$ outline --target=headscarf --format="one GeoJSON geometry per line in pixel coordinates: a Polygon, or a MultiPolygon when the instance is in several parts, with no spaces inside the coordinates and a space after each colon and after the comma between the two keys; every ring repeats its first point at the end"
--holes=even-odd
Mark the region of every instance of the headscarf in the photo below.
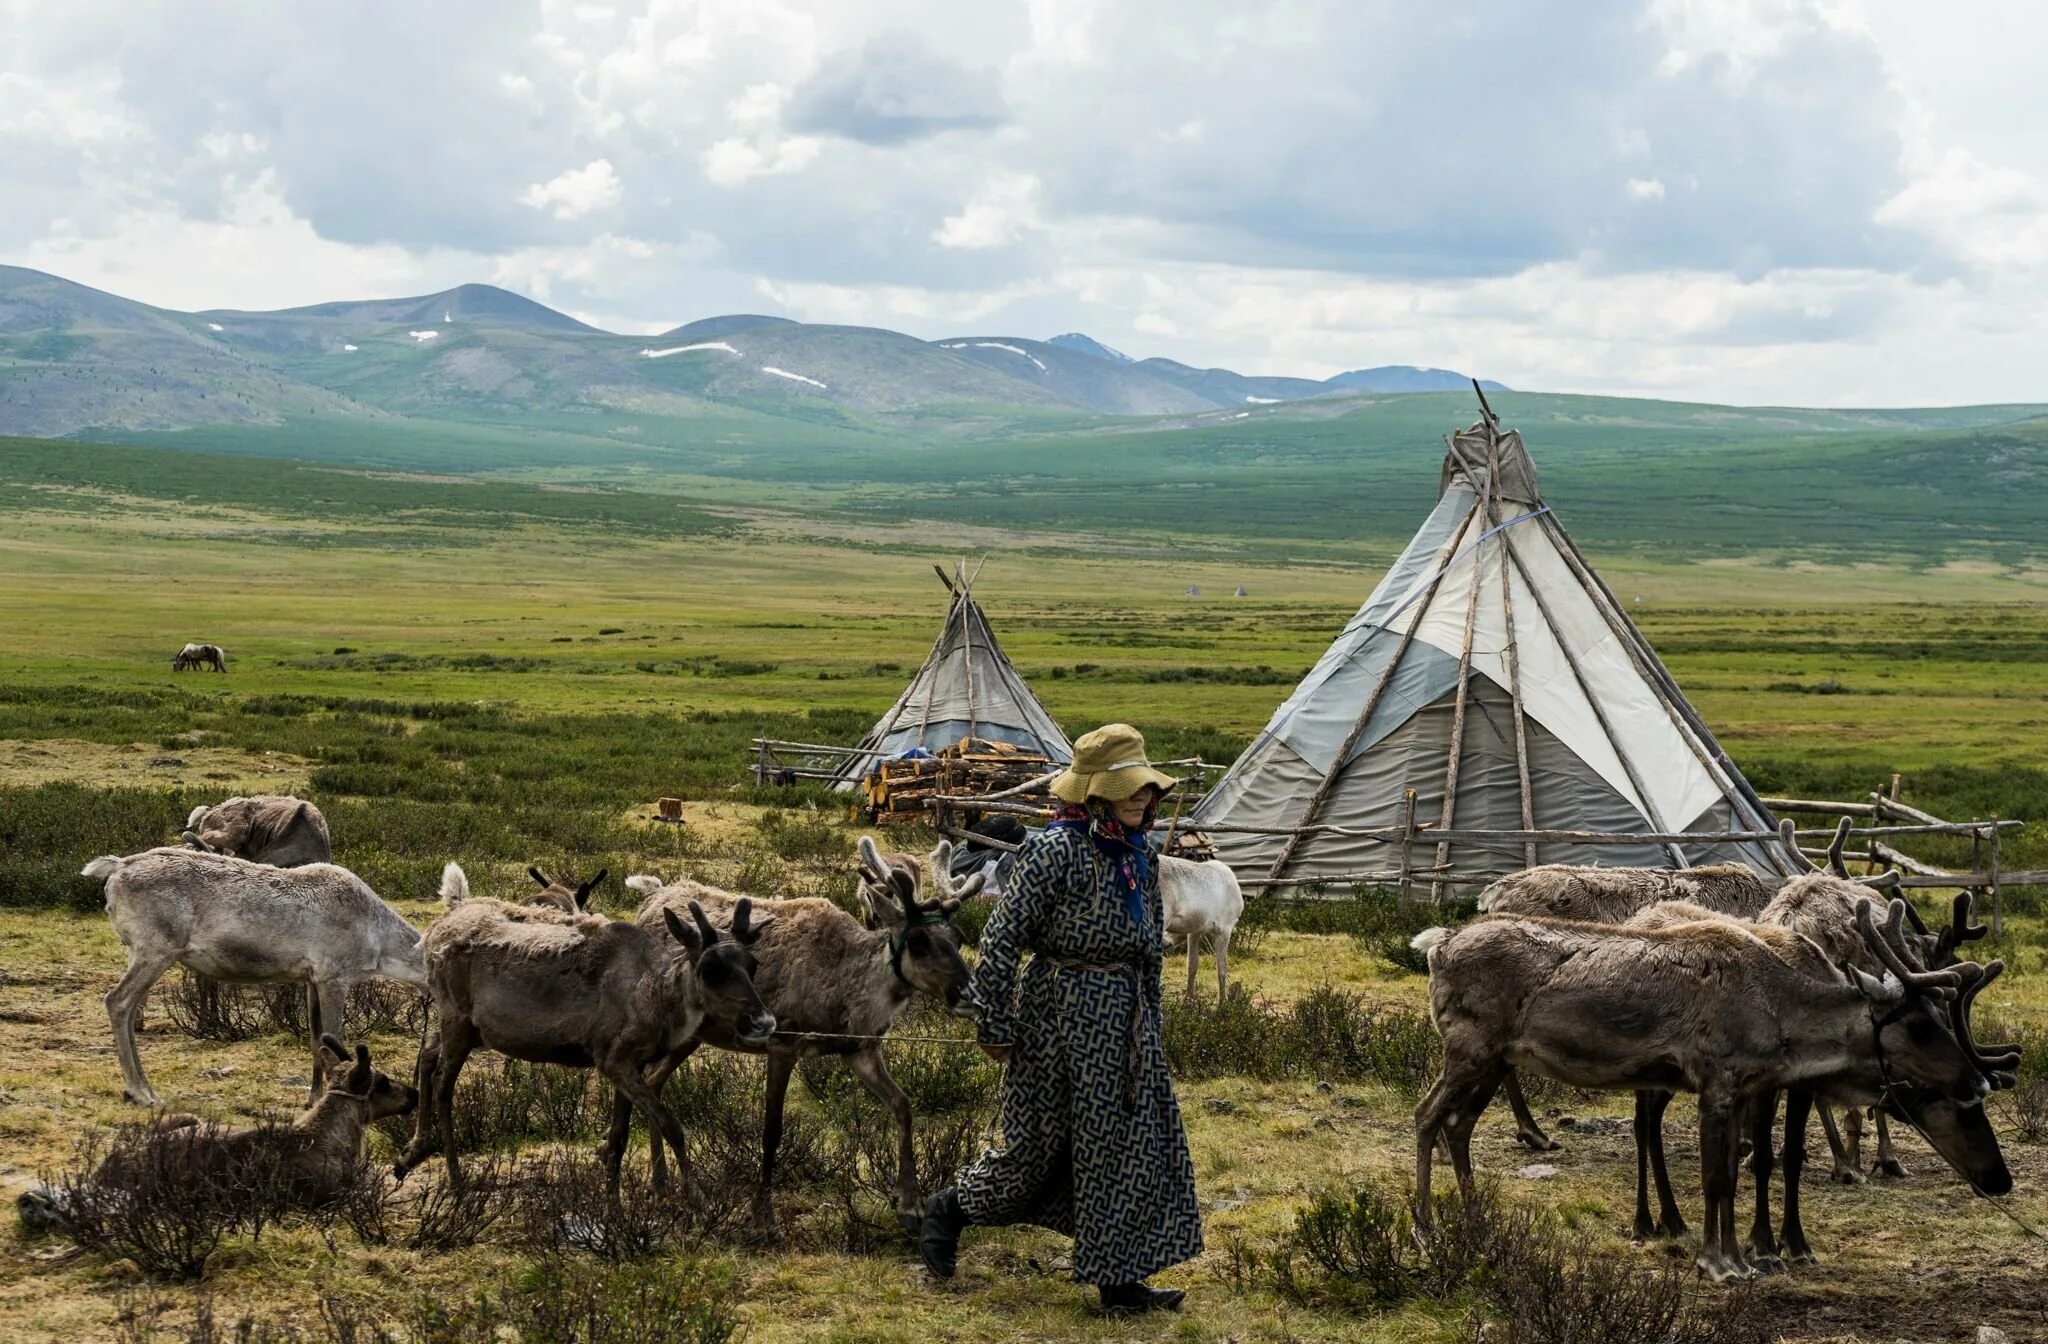
{"type": "Polygon", "coordinates": [[[1149,806],[1144,819],[1137,827],[1126,827],[1115,818],[1113,806],[1094,799],[1087,805],[1071,804],[1061,807],[1046,830],[1066,829],[1087,835],[1097,849],[1110,859],[1124,907],[1136,926],[1146,927],[1144,892],[1150,878],[1153,857],[1145,837],[1154,816],[1149,806]]]}

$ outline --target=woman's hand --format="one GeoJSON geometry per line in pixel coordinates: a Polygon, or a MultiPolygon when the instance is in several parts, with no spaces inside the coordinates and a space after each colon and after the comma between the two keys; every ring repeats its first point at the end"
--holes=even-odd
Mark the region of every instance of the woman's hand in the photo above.
{"type": "Polygon", "coordinates": [[[978,1042],[979,1047],[984,1054],[997,1065],[1006,1067],[1011,1057],[1011,1046],[988,1042],[978,1042]]]}

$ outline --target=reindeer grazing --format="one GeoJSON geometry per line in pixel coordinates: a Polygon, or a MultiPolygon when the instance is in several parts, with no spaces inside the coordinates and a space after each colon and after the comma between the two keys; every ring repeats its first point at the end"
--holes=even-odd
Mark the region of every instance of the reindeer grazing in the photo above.
{"type": "MultiPolygon", "coordinates": [[[[353,1057],[341,1040],[329,1034],[321,1039],[322,1050],[332,1068],[347,1070],[319,1099],[286,1126],[270,1125],[228,1130],[208,1126],[191,1114],[163,1114],[139,1141],[143,1150],[125,1148],[111,1155],[94,1173],[94,1183],[125,1182],[137,1171],[158,1172],[195,1187],[235,1189],[260,1181],[278,1180],[283,1201],[290,1208],[309,1210],[330,1206],[350,1192],[360,1170],[367,1127],[384,1117],[409,1113],[417,1102],[417,1092],[374,1068],[367,1045],[357,1044],[353,1057]]],[[[45,1188],[24,1193],[17,1202],[24,1224],[37,1231],[63,1228],[69,1216],[58,1193],[45,1188]]]]}
{"type": "Polygon", "coordinates": [[[1200,945],[1204,935],[1213,935],[1219,1002],[1227,995],[1229,943],[1245,903],[1236,875],[1227,864],[1214,860],[1200,862],[1164,854],[1159,859],[1160,894],[1165,933],[1185,940],[1187,959],[1187,997],[1195,995],[1200,945]]]}
{"type": "Polygon", "coordinates": [[[332,862],[332,847],[327,823],[315,805],[291,796],[260,795],[252,797],[232,797],[219,804],[196,806],[188,819],[181,839],[187,847],[284,868],[332,862]]]}
{"type": "MultiPolygon", "coordinates": [[[[1974,1187],[1988,1194],[2005,1194],[2013,1184],[1983,1106],[1959,1106],[1930,1090],[1903,1081],[1876,1094],[1859,1093],[1853,1080],[1836,1080],[1822,1087],[1787,1089],[1783,1159],[1787,1183],[1782,1258],[1769,1220],[1768,1195],[1773,1159],[1771,1131],[1776,1111],[1775,1091],[1750,1103],[1751,1163],[1757,1191],[1757,1210],[1746,1249],[1755,1268],[1769,1273],[1815,1260],[1801,1225],[1797,1186],[1804,1164],[1804,1122],[1816,1103],[1845,1105],[1880,1101],[1926,1136],[1938,1153],[1974,1187]]],[[[1870,892],[1854,883],[1820,875],[1791,881],[1756,922],[1802,935],[1797,940],[1772,944],[1794,969],[1831,984],[1839,979],[1838,965],[1853,965],[1873,975],[1915,976],[1922,969],[1897,955],[1904,950],[1899,922],[1908,908],[1902,901],[1891,906],[1879,946],[1867,941],[1857,914],[1870,892]]],[[[1660,1122],[1671,1093],[1654,1090],[1638,1092],[1635,1127],[1637,1147],[1636,1239],[1684,1235],[1685,1225],[1674,1200],[1665,1165],[1660,1122]],[[1653,1223],[1648,1206],[1646,1167],[1654,1174],[1661,1216],[1653,1223]]],[[[1997,1069],[2014,1064],[2017,1053],[1981,1051],[1968,1034],[1968,1002],[2003,969],[1994,962],[1977,981],[1966,980],[1962,1001],[1947,1018],[1960,1043],[1996,1087],[2017,1081],[1997,1069]]],[[[1686,903],[1669,902],[1648,908],[1627,922],[1630,928],[1659,928],[1729,917],[1686,903]]]]}
{"type": "Polygon", "coordinates": [[[219,646],[208,643],[187,643],[174,658],[172,665],[174,672],[206,667],[223,674],[226,670],[226,660],[224,652],[219,646]]]}
{"type": "MultiPolygon", "coordinates": [[[[1499,915],[1456,930],[1429,929],[1415,941],[1429,956],[1432,1017],[1444,1039],[1444,1068],[1416,1113],[1417,1218],[1429,1219],[1432,1153],[1440,1137],[1446,1143],[1462,1190],[1471,1192],[1470,1134],[1510,1067],[1530,1067],[1585,1089],[1683,1089],[1699,1095],[1706,1226],[1699,1267],[1718,1282],[1750,1277],[1733,1233],[1740,1108],[1769,1090],[1845,1085],[1876,1091],[1904,1082],[1916,1083],[1961,1106],[1977,1105],[1990,1089],[1972,1056],[1945,1025],[1930,996],[1962,984],[1960,970],[1877,979],[1851,966],[1845,980],[1826,981],[1793,969],[1788,943],[1801,935],[1770,926],[1700,920],[1657,931],[1499,915]]],[[[1861,933],[1874,948],[1883,942],[1866,904],[1860,911],[1861,933]]]]}
{"type": "MultiPolygon", "coordinates": [[[[525,1062],[596,1068],[611,1084],[628,1121],[634,1107],[646,1118],[653,1147],[670,1144],[687,1187],[689,1168],[682,1131],[649,1077],[665,1073],[688,1054],[699,1030],[714,1024],[737,1041],[764,1044],[776,1025],[751,982],[756,963],[749,946],[777,920],[752,923],[750,903],[742,900],[732,912],[730,938],[722,937],[693,903],[688,924],[666,909],[651,929],[543,905],[516,906],[486,897],[460,900],[428,930],[425,941],[427,978],[438,1025],[436,1041],[422,1052],[419,1075],[429,1096],[396,1173],[401,1179],[439,1143],[452,1185],[462,1180],[453,1127],[453,1098],[462,1068],[473,1049],[484,1047],[525,1062]]],[[[607,1151],[610,1180],[616,1192],[624,1144],[607,1151]]]]}
{"type": "MultiPolygon", "coordinates": [[[[799,1059],[811,1054],[844,1055],[856,1079],[893,1114],[899,1138],[896,1209],[905,1226],[913,1229],[922,1215],[909,1099],[886,1071],[880,1042],[916,992],[956,1007],[968,984],[968,971],[949,917],[981,886],[978,874],[953,887],[942,862],[932,868],[945,896],[921,901],[917,861],[899,855],[886,862],[869,837],[859,843],[873,929],[821,897],[776,901],[774,927],[759,941],[756,984],[780,1026],[771,1042],[742,1041],[708,1021],[700,1038],[716,1047],[767,1056],[767,1082],[762,1169],[753,1209],[753,1232],[765,1240],[779,1239],[771,1192],[788,1082],[799,1059]]],[[[744,899],[689,880],[665,886],[651,876],[633,876],[626,885],[647,895],[637,915],[642,927],[669,916],[680,903],[697,900],[716,920],[744,906],[744,899]]],[[[628,1114],[616,1100],[608,1152],[622,1151],[628,1114]]]]}
{"type": "Polygon", "coordinates": [[[421,935],[353,873],[332,863],[283,868],[181,848],[160,848],[129,857],[102,856],[85,865],[82,876],[105,880],[106,909],[129,958],[126,972],[104,999],[113,1025],[126,1100],[154,1107],[162,1103],[145,1078],[135,1042],[135,1013],[154,984],[173,965],[228,983],[307,982],[313,1047],[312,1094],[317,1098],[324,1083],[323,1034],[343,1035],[346,996],[355,983],[378,976],[424,986],[421,935]]]}

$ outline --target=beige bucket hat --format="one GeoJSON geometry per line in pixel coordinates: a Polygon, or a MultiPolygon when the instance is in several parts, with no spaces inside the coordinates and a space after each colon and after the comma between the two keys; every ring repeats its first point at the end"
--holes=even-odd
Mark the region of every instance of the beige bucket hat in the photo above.
{"type": "Polygon", "coordinates": [[[1082,803],[1092,797],[1118,803],[1150,784],[1163,793],[1173,788],[1179,781],[1153,768],[1146,757],[1144,739],[1137,729],[1127,724],[1116,723],[1103,726],[1084,734],[1075,742],[1072,764],[1049,784],[1052,795],[1069,803],[1082,803]]]}

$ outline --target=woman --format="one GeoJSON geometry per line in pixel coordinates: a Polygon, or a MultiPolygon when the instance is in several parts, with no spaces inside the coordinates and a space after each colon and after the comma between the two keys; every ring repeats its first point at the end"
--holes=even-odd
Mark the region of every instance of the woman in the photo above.
{"type": "Polygon", "coordinates": [[[1157,868],[1145,840],[1159,798],[1177,782],[1149,765],[1140,733],[1113,723],[1079,739],[1072,764],[1050,787],[1065,805],[1043,834],[1027,843],[983,933],[971,993],[979,1008],[981,1048],[1007,1069],[1003,1102],[1004,1149],[990,1151],[927,1203],[919,1241],[927,1267],[941,1279],[953,1276],[960,1232],[966,1225],[1036,1224],[1074,1237],[1073,1279],[1099,1286],[1104,1311],[1119,1314],[1180,1306],[1182,1292],[1148,1287],[1147,1276],[1200,1254],[1203,1242],[1191,1160],[1160,1037],[1162,935],[1157,868]],[[1018,960],[1027,949],[1033,956],[1019,983],[1018,960]]]}

